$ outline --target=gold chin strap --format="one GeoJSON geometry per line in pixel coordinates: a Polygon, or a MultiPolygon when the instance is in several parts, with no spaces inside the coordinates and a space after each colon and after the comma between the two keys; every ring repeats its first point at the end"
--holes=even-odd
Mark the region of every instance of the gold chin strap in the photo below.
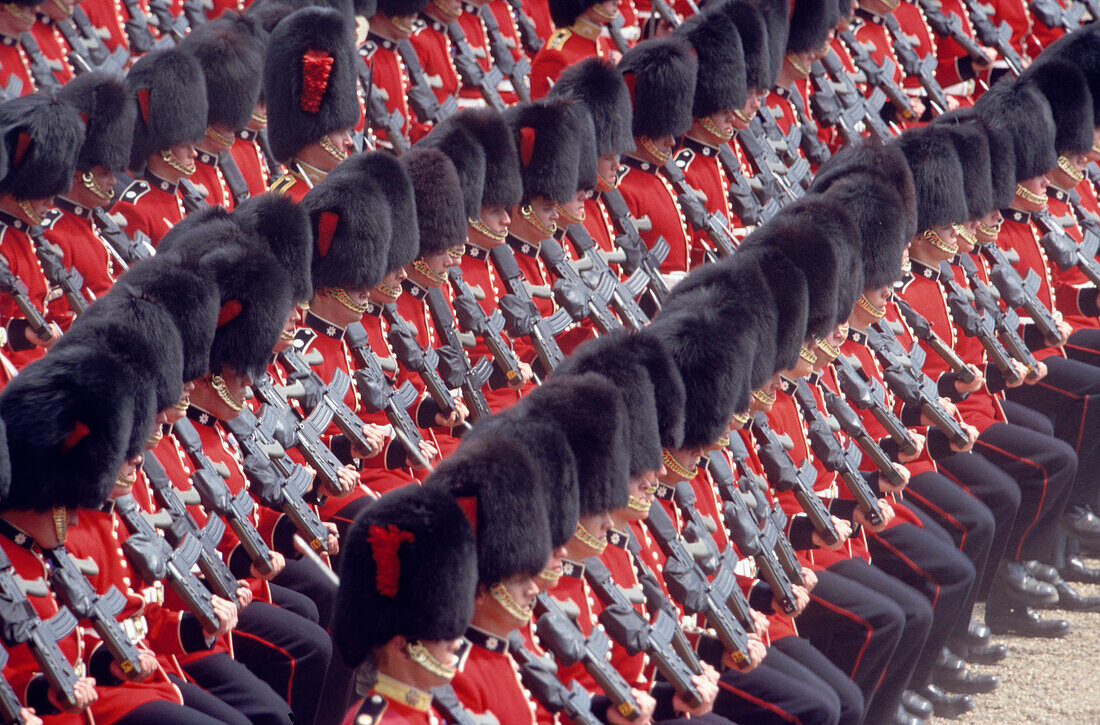
{"type": "Polygon", "coordinates": [[[257,124],[266,125],[268,121],[267,115],[264,113],[259,113],[254,110],[250,116],[251,120],[257,124]]]}
{"type": "Polygon", "coordinates": [[[555,224],[547,225],[542,222],[534,212],[532,207],[528,204],[520,206],[520,214],[526,221],[537,229],[548,238],[554,234],[557,228],[555,224]]]}
{"type": "Polygon", "coordinates": [[[502,582],[496,582],[489,589],[490,596],[499,604],[514,618],[521,623],[529,622],[532,611],[530,608],[520,606],[511,595],[502,582]]]}
{"type": "Polygon", "coordinates": [[[609,181],[600,174],[597,174],[597,183],[596,190],[600,192],[606,192],[615,190],[618,185],[618,179],[617,175],[612,181],[609,181]]]}
{"type": "Polygon", "coordinates": [[[401,32],[410,35],[415,31],[414,27],[401,22],[395,17],[390,17],[389,20],[394,27],[401,32]]]}
{"type": "Polygon", "coordinates": [[[65,16],[68,17],[72,15],[73,11],[73,7],[69,6],[62,0],[52,0],[53,5],[58,9],[65,13],[65,16]]]}
{"type": "Polygon", "coordinates": [[[600,18],[608,23],[613,21],[618,17],[619,13],[617,7],[612,13],[605,10],[598,4],[595,5],[591,6],[592,11],[600,18]]]}
{"type": "Polygon", "coordinates": [[[14,17],[24,23],[33,23],[35,20],[34,13],[25,11],[19,6],[18,6],[13,3],[6,3],[2,5],[6,11],[14,17]]]}
{"type": "Polygon", "coordinates": [[[243,402],[238,401],[232,397],[224,380],[220,375],[212,375],[210,382],[212,387],[218,395],[221,400],[235,412],[240,412],[243,408],[243,402]]]}
{"type": "Polygon", "coordinates": [[[559,203],[556,208],[560,216],[564,217],[569,224],[579,224],[583,223],[585,216],[583,210],[581,215],[579,216],[574,215],[562,206],[559,203]]]}
{"type": "Polygon", "coordinates": [[[115,487],[128,491],[136,483],[137,477],[136,471],[129,474],[121,474],[116,478],[115,487]]]}
{"type": "Polygon", "coordinates": [[[980,221],[977,226],[977,230],[982,234],[989,237],[994,237],[998,235],[1001,227],[1000,222],[995,226],[990,226],[980,221]]]}
{"type": "Polygon", "coordinates": [[[1045,196],[1034,193],[1022,186],[1022,184],[1018,184],[1015,191],[1015,195],[1028,202],[1037,205],[1045,205],[1047,200],[1045,196]]]}
{"type": "Polygon", "coordinates": [[[418,272],[426,277],[433,285],[440,286],[447,282],[447,278],[437,273],[422,259],[416,259],[412,264],[413,268],[418,272]]]}
{"type": "Polygon", "coordinates": [[[862,293],[857,300],[857,305],[864,311],[875,319],[880,319],[885,316],[885,310],[874,306],[862,293]]]}
{"type": "Polygon", "coordinates": [[[669,472],[678,477],[684,480],[691,480],[697,473],[698,469],[696,465],[689,469],[683,465],[666,449],[662,449],[662,461],[669,472]]]}
{"type": "Polygon", "coordinates": [[[752,396],[760,403],[767,406],[773,405],[776,399],[775,395],[767,393],[764,389],[761,389],[753,391],[752,396]]]}
{"type": "Polygon", "coordinates": [[[146,443],[146,448],[153,448],[160,442],[164,434],[162,427],[157,425],[148,439],[146,443]]]}
{"type": "Polygon", "coordinates": [[[330,137],[326,134],[319,139],[318,142],[319,146],[331,156],[339,162],[345,161],[348,157],[348,153],[346,151],[339,148],[334,144],[330,137]]]}
{"type": "Polygon", "coordinates": [[[652,156],[657,160],[660,165],[666,164],[671,157],[671,153],[667,153],[658,149],[648,136],[639,136],[638,139],[643,148],[652,156]]]}
{"type": "Polygon", "coordinates": [[[190,406],[190,400],[189,395],[184,395],[173,405],[176,409],[182,412],[186,412],[190,406]]]}
{"type": "Polygon", "coordinates": [[[280,334],[280,339],[285,342],[293,342],[295,335],[295,328],[285,328],[280,334]]]}
{"type": "Polygon", "coordinates": [[[795,53],[788,53],[786,58],[793,68],[799,73],[803,75],[810,75],[811,69],[802,62],[795,53]]]}
{"type": "Polygon", "coordinates": [[[954,228],[957,234],[965,241],[968,246],[972,247],[978,244],[978,241],[975,235],[970,232],[963,224],[954,224],[954,228]]]}
{"type": "Polygon", "coordinates": [[[196,167],[194,163],[189,166],[185,166],[174,154],[171,150],[159,150],[159,155],[162,161],[181,174],[188,177],[195,173],[196,167]]]}
{"type": "Polygon", "coordinates": [[[447,251],[449,258],[454,261],[460,261],[463,257],[465,253],[465,243],[461,244],[462,245],[449,247],[447,251]]]}
{"type": "Polygon", "coordinates": [[[223,146],[231,146],[234,141],[234,136],[223,134],[212,127],[208,126],[204,134],[205,137],[223,146]]]}
{"type": "Polygon", "coordinates": [[[456,672],[456,668],[441,662],[419,641],[411,641],[406,644],[406,652],[410,659],[418,665],[433,674],[448,681],[452,680],[456,672]]]}
{"type": "Polygon", "coordinates": [[[110,200],[112,197],[112,192],[110,188],[105,188],[98,182],[90,171],[84,171],[81,175],[81,183],[86,189],[99,198],[105,200],[110,200]]]}
{"type": "Polygon", "coordinates": [[[506,239],[507,235],[507,231],[499,232],[493,229],[480,219],[468,218],[467,222],[469,226],[487,238],[500,242],[506,239]]]}
{"type": "Polygon", "coordinates": [[[719,449],[726,448],[729,446],[730,439],[728,433],[718,438],[715,442],[715,447],[719,449]]]}
{"type": "Polygon", "coordinates": [[[440,0],[431,0],[432,4],[443,14],[445,19],[452,21],[456,20],[461,15],[461,11],[456,12],[448,5],[440,0]]]}
{"type": "Polygon", "coordinates": [[[645,514],[649,512],[652,502],[648,500],[638,498],[631,494],[628,499],[628,508],[633,511],[645,514]]]}
{"type": "Polygon", "coordinates": [[[346,291],[338,287],[330,288],[330,295],[341,304],[350,310],[359,314],[365,314],[368,308],[356,302],[348,295],[346,291]]]}
{"type": "Polygon", "coordinates": [[[1082,172],[1076,169],[1067,157],[1063,156],[1059,156],[1057,164],[1059,169],[1061,170],[1071,178],[1074,184],[1076,184],[1082,180],[1084,176],[1082,172]]]}
{"type": "MultiPolygon", "coordinates": [[[[731,417],[742,426],[748,423],[750,419],[750,415],[746,412],[747,413],[734,413],[731,417]]],[[[728,444],[729,439],[727,435],[726,439],[728,444]]]]}
{"type": "Polygon", "coordinates": [[[399,298],[402,292],[401,287],[392,287],[380,282],[374,287],[375,291],[392,301],[394,301],[399,298]]]}
{"type": "Polygon", "coordinates": [[[28,219],[30,219],[31,223],[35,225],[41,225],[44,220],[34,209],[28,201],[24,200],[19,200],[17,203],[28,219]]]}
{"type": "Polygon", "coordinates": [[[804,345],[800,348],[799,357],[803,360],[812,365],[817,364],[817,355],[804,345]]]}
{"type": "Polygon", "coordinates": [[[579,521],[574,532],[574,537],[590,548],[599,553],[603,552],[607,545],[606,539],[600,539],[587,530],[579,521]]]}
{"type": "Polygon", "coordinates": [[[708,117],[703,117],[698,119],[701,126],[711,134],[724,141],[728,141],[732,139],[735,133],[735,130],[731,128],[730,131],[726,132],[718,128],[718,126],[708,117]]]}
{"type": "Polygon", "coordinates": [[[749,124],[753,117],[744,113],[743,109],[734,109],[734,115],[745,124],[749,124]]]}
{"type": "Polygon", "coordinates": [[[60,545],[66,542],[69,525],[69,518],[67,510],[64,506],[54,506],[51,512],[56,537],[60,545]]]}
{"type": "Polygon", "coordinates": [[[545,568],[540,572],[539,577],[549,584],[551,588],[556,585],[562,576],[562,572],[553,570],[548,568],[545,568]]]}
{"type": "Polygon", "coordinates": [[[942,239],[937,233],[930,229],[926,229],[921,234],[922,238],[934,247],[946,253],[954,255],[958,252],[958,244],[949,244],[942,239]]]}
{"type": "Polygon", "coordinates": [[[832,359],[839,357],[840,353],[839,349],[833,346],[826,340],[820,337],[815,337],[815,344],[824,352],[826,356],[832,359]]]}

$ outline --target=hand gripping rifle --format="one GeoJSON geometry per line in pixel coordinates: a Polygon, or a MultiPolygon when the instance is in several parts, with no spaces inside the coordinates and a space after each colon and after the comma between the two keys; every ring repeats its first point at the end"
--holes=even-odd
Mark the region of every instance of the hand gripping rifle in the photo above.
{"type": "Polygon", "coordinates": [[[505,110],[506,106],[497,89],[504,76],[499,66],[493,65],[488,72],[483,71],[466,37],[464,30],[458,22],[454,21],[447,24],[447,34],[451,43],[455,67],[465,87],[477,89],[488,106],[499,111],[505,110]]]}
{"type": "Polygon", "coordinates": [[[796,499],[809,518],[818,534],[828,546],[839,542],[839,535],[827,510],[813,488],[816,472],[811,462],[807,459],[797,469],[788,453],[788,447],[771,429],[764,414],[758,411],[753,417],[752,431],[757,444],[758,452],[767,479],[778,492],[792,491],[796,499]]]}
{"type": "Polygon", "coordinates": [[[521,375],[516,357],[510,345],[502,336],[505,326],[505,321],[499,310],[494,309],[490,316],[485,313],[473,291],[462,277],[462,273],[460,267],[454,267],[448,273],[454,301],[454,313],[459,326],[464,332],[474,335],[484,342],[490,353],[497,369],[510,384],[519,380],[521,375]]]}
{"type": "MultiPolygon", "coordinates": [[[[78,626],[78,620],[68,608],[61,606],[58,612],[48,620],[42,620],[28,599],[6,553],[0,550],[0,638],[7,649],[25,644],[58,700],[68,706],[75,706],[74,689],[79,677],[58,644],[78,626]]],[[[42,595],[48,595],[48,591],[43,587],[42,595]]]]}
{"type": "Polygon", "coordinates": [[[393,429],[395,436],[411,459],[428,471],[432,467],[418,447],[423,437],[406,409],[418,398],[417,391],[407,379],[396,390],[389,382],[378,363],[370,347],[366,332],[360,323],[353,323],[345,329],[345,339],[358,367],[353,376],[364,407],[368,412],[383,411],[393,429]]]}
{"type": "Polygon", "coordinates": [[[1053,346],[1064,344],[1065,341],[1060,334],[1057,323],[1050,311],[1041,302],[1037,293],[1042,282],[1034,270],[1028,269],[1026,277],[1022,277],[1012,265],[1004,252],[993,243],[981,245],[981,253],[991,264],[990,277],[1006,305],[1012,308],[1023,311],[1030,316],[1046,343],[1053,346]]]}
{"type": "Polygon", "coordinates": [[[737,583],[733,568],[735,563],[732,549],[724,552],[714,576],[709,580],[685,546],[663,506],[657,505],[651,507],[645,523],[667,559],[663,571],[664,580],[669,592],[688,615],[703,614],[707,624],[716,634],[726,651],[737,664],[749,659],[748,631],[752,629],[751,610],[737,583]]]}
{"type": "Polygon", "coordinates": [[[297,532],[313,552],[328,552],[328,532],[313,509],[303,499],[312,487],[312,476],[308,470],[286,458],[282,447],[265,433],[260,422],[248,407],[244,407],[236,417],[225,422],[240,446],[244,460],[243,467],[250,484],[249,489],[264,507],[281,512],[288,517],[297,532]]]}
{"type": "Polygon", "coordinates": [[[776,536],[783,537],[782,532],[777,531],[769,517],[765,514],[762,527],[754,509],[750,507],[737,487],[732,469],[719,451],[711,451],[708,455],[708,468],[724,501],[723,516],[740,553],[745,556],[752,556],[758,570],[771,589],[774,597],[784,612],[790,614],[797,610],[797,603],[790,578],[780,562],[775,549],[776,536]]]}
{"type": "Polygon", "coordinates": [[[60,602],[81,620],[90,621],[93,628],[127,679],[136,680],[141,674],[139,652],[116,618],[126,607],[126,597],[112,584],[104,594],[97,593],[63,544],[45,551],[50,566],[49,581],[50,587],[60,602]]]}
{"type": "Polygon", "coordinates": [[[868,342],[884,364],[883,378],[893,393],[905,403],[917,407],[955,446],[966,446],[970,440],[959,423],[942,405],[936,385],[922,370],[925,354],[922,348],[915,346],[910,351],[906,352],[889,327],[881,324],[877,324],[868,328],[868,342]]]}
{"type": "Polygon", "coordinates": [[[932,330],[930,323],[903,299],[897,297],[893,298],[903,318],[916,337],[927,344],[948,366],[958,379],[967,384],[972,383],[975,378],[974,372],[944,340],[932,330]]]}
{"type": "Polygon", "coordinates": [[[745,225],[752,226],[761,224],[776,214],[779,208],[777,201],[773,198],[758,198],[752,182],[745,175],[738,158],[728,141],[718,147],[717,156],[729,186],[727,195],[733,212],[745,225]]]}
{"type": "Polygon", "coordinates": [[[1016,383],[1019,378],[1011,356],[998,339],[996,333],[996,324],[993,318],[984,311],[972,304],[971,299],[977,299],[966,291],[953,279],[950,264],[945,261],[940,264],[941,273],[940,278],[950,312],[954,321],[965,334],[978,340],[987,354],[988,360],[993,363],[1009,383],[1016,383]]]}
{"type": "Polygon", "coordinates": [[[156,252],[148,236],[139,230],[132,237],[125,233],[103,207],[96,207],[91,210],[93,220],[98,236],[104,240],[108,251],[118,264],[123,268],[128,268],[137,262],[152,257],[156,252]]]}
{"type": "Polygon", "coordinates": [[[553,286],[552,294],[558,305],[567,311],[572,319],[578,322],[589,318],[602,333],[610,332],[623,326],[608,307],[614,293],[616,279],[609,275],[598,275],[588,270],[581,272],[577,270],[573,261],[567,257],[559,241],[552,237],[540,242],[539,256],[555,274],[557,279],[553,286]]]}
{"type": "Polygon", "coordinates": [[[708,212],[701,196],[688,182],[682,170],[674,158],[662,166],[661,173],[670,183],[677,194],[680,209],[685,219],[695,228],[704,230],[721,257],[731,256],[739,243],[728,230],[726,219],[717,212],[708,212]]]}
{"type": "Polygon", "coordinates": [[[841,355],[833,360],[840,389],[845,399],[859,409],[868,411],[885,430],[903,455],[914,455],[917,450],[907,428],[885,401],[885,390],[879,381],[864,374],[859,367],[859,361],[841,355]]]}
{"type": "Polygon", "coordinates": [[[82,314],[87,308],[88,302],[83,293],[84,281],[82,276],[75,267],[67,268],[63,262],[62,250],[56,245],[46,239],[42,232],[42,228],[37,226],[29,226],[26,232],[31,241],[44,275],[52,285],[61,289],[71,311],[76,315],[82,314]]]}
{"type": "Polygon", "coordinates": [[[447,96],[440,102],[429,84],[421,63],[411,43],[407,38],[397,43],[399,55],[405,66],[410,84],[407,94],[408,103],[420,122],[436,125],[455,113],[458,109],[457,102],[454,96],[447,96]]]}
{"type": "MultiPolygon", "coordinates": [[[[894,79],[896,66],[892,58],[886,57],[879,64],[856,37],[851,29],[839,33],[839,37],[847,50],[856,69],[862,73],[867,84],[883,94],[899,112],[902,119],[906,121],[913,121],[917,120],[912,109],[912,99],[894,79]]],[[[850,76],[846,73],[840,58],[831,59],[827,56],[825,63],[834,79],[839,81],[846,86],[850,85],[852,89],[856,88],[850,76]],[[847,83],[843,80],[841,76],[847,77],[847,83]]],[[[881,103],[874,113],[880,120],[881,103]]]]}
{"type": "Polygon", "coordinates": [[[660,266],[670,251],[668,243],[663,238],[659,238],[648,248],[639,233],[628,207],[619,190],[601,191],[601,197],[619,235],[614,241],[616,245],[626,253],[628,261],[623,270],[629,274],[640,268],[645,270],[649,292],[654,306],[657,310],[662,306],[669,293],[669,289],[660,273],[660,266]],[[631,259],[638,260],[634,266],[629,263],[631,259]]]}
{"type": "Polygon", "coordinates": [[[6,258],[0,255],[0,292],[9,295],[27,323],[31,331],[42,340],[48,341],[53,338],[53,333],[43,315],[35,306],[29,296],[28,291],[23,281],[14,275],[6,258]]]}
{"type": "Polygon", "coordinates": [[[892,47],[905,74],[917,79],[936,115],[944,112],[949,108],[946,94],[935,77],[936,57],[932,55],[921,57],[906,36],[897,19],[892,15],[885,15],[883,19],[883,24],[889,32],[893,40],[892,47]]]}
{"type": "Polygon", "coordinates": [[[406,120],[399,110],[388,111],[386,101],[376,90],[373,81],[373,68],[368,50],[365,45],[359,49],[360,61],[357,65],[357,72],[360,85],[365,98],[365,103],[369,124],[372,128],[385,131],[386,137],[396,155],[401,155],[409,149],[409,140],[402,132],[406,120]]]}
{"type": "Polygon", "coordinates": [[[591,696],[576,680],[572,681],[568,687],[557,678],[557,666],[551,658],[537,655],[526,648],[522,635],[517,631],[513,631],[508,638],[509,652],[520,668],[520,678],[523,685],[550,712],[556,714],[561,713],[575,725],[599,725],[600,720],[591,713],[591,696]]]}
{"type": "Polygon", "coordinates": [[[492,249],[488,255],[509,293],[500,300],[500,307],[505,319],[508,332],[514,336],[528,337],[547,374],[558,366],[564,356],[554,337],[566,329],[573,321],[566,309],[560,309],[547,318],[541,317],[533,301],[522,273],[519,268],[512,249],[505,243],[492,249]]]}
{"type": "Polygon", "coordinates": [[[642,652],[649,655],[658,670],[691,708],[702,704],[702,698],[692,680],[692,676],[703,672],[698,658],[690,646],[683,652],[675,646],[676,640],[687,643],[677,619],[658,609],[652,624],[637,610],[612,578],[609,569],[595,556],[585,560],[585,578],[605,607],[599,614],[599,622],[612,639],[623,647],[630,656],[642,652]]]}
{"type": "Polygon", "coordinates": [[[205,631],[212,632],[218,630],[220,623],[211,601],[211,594],[204,585],[191,571],[200,556],[202,545],[189,535],[185,535],[179,547],[173,548],[163,536],[159,535],[131,494],[115,498],[115,510],[131,532],[131,536],[124,541],[122,547],[128,559],[146,584],[151,585],[158,581],[164,580],[182,600],[187,608],[197,619],[205,631]]]}
{"type": "Polygon", "coordinates": [[[978,0],[961,0],[966,8],[973,28],[979,40],[983,45],[996,49],[1001,59],[1005,61],[1011,71],[1015,76],[1019,76],[1023,71],[1024,65],[1022,60],[1011,44],[1012,27],[1004,20],[998,25],[994,25],[992,20],[978,0]]]}
{"type": "Polygon", "coordinates": [[[1044,234],[1040,239],[1043,249],[1059,269],[1066,270],[1076,266],[1094,286],[1100,286],[1100,266],[1096,259],[1096,239],[1089,239],[1091,249],[1085,249],[1084,244],[1078,244],[1051,215],[1049,211],[1045,210],[1031,214],[1044,234]]]}
{"type": "Polygon", "coordinates": [[[432,318],[433,326],[443,343],[437,350],[439,361],[438,371],[448,387],[461,389],[464,402],[468,405],[473,421],[479,421],[492,415],[482,388],[487,384],[492,374],[492,363],[484,357],[479,359],[476,365],[472,364],[455,327],[454,315],[441,288],[433,287],[425,294],[425,303],[432,318]]]}
{"type": "MultiPolygon", "coordinates": [[[[726,449],[737,470],[739,481],[738,488],[754,502],[753,509],[765,540],[769,543],[790,581],[801,586],[805,585],[802,567],[786,534],[788,519],[781,506],[776,502],[769,502],[766,493],[769,483],[752,469],[748,456],[748,449],[739,435],[730,435],[726,449]]],[[[727,490],[726,494],[733,494],[733,490],[727,490]]],[[[724,500],[732,500],[724,495],[724,500]]]]}
{"type": "Polygon", "coordinates": [[[990,317],[994,322],[998,338],[1008,352],[1028,369],[1028,376],[1035,376],[1039,363],[1019,334],[1020,320],[1015,310],[1011,307],[1001,308],[994,297],[1000,293],[989,287],[980,276],[976,262],[968,253],[958,256],[960,265],[965,273],[976,307],[990,317]]]}
{"type": "Polygon", "coordinates": [[[414,332],[407,321],[398,313],[396,304],[391,303],[383,306],[383,315],[389,323],[388,340],[396,358],[406,369],[417,374],[434,402],[444,416],[448,416],[455,411],[455,402],[448,387],[443,381],[437,371],[439,357],[434,349],[421,347],[414,332]]]}
{"type": "Polygon", "coordinates": [[[794,395],[807,428],[807,435],[815,455],[822,464],[842,480],[871,526],[879,526],[883,520],[877,497],[862,476],[859,467],[862,460],[862,451],[854,442],[845,449],[834,433],[840,430],[839,423],[828,417],[818,408],[808,383],[804,380],[799,380],[795,388],[794,395]]]}
{"type": "Polygon", "coordinates": [[[644,269],[636,268],[626,279],[620,280],[619,276],[611,267],[608,260],[582,224],[570,224],[565,231],[565,237],[581,259],[578,265],[589,264],[592,272],[598,280],[609,279],[611,283],[610,301],[623,325],[635,331],[640,329],[649,322],[649,318],[637,303],[637,298],[646,291],[647,279],[644,269]]]}
{"type": "Polygon", "coordinates": [[[144,459],[142,467],[161,511],[169,516],[168,524],[161,526],[154,515],[153,521],[164,533],[165,537],[173,547],[178,547],[188,535],[200,542],[202,548],[197,563],[206,584],[214,594],[236,604],[238,582],[217,550],[225,529],[225,522],[218,516],[208,516],[205,526],[200,527],[187,509],[188,503],[197,504],[201,502],[196,491],[182,492],[174,486],[160,463],[154,455],[148,454],[144,459]],[[189,492],[194,500],[188,502],[184,500],[189,492]]]}
{"type": "Polygon", "coordinates": [[[716,524],[703,516],[695,506],[696,497],[689,481],[679,481],[672,490],[672,501],[680,513],[682,521],[680,533],[703,572],[709,575],[714,573],[719,565],[720,553],[714,540],[712,534],[716,529],[716,524]]]}
{"type": "Polygon", "coordinates": [[[250,495],[243,489],[235,495],[231,494],[221,472],[203,451],[200,437],[190,420],[184,418],[173,424],[173,433],[183,447],[195,469],[191,479],[192,485],[199,495],[203,506],[209,513],[223,518],[233,531],[256,570],[261,574],[266,574],[274,570],[270,550],[256,529],[251,519],[254,503],[250,495]]]}
{"type": "Polygon", "coordinates": [[[479,15],[485,28],[494,65],[499,68],[502,74],[510,80],[514,91],[520,102],[527,102],[531,101],[529,77],[531,72],[530,60],[523,54],[518,61],[513,56],[507,40],[502,33],[498,22],[488,5],[482,5],[479,11],[479,15]]]}
{"type": "Polygon", "coordinates": [[[907,482],[894,466],[891,460],[878,443],[868,434],[859,417],[843,398],[824,386],[819,387],[828,410],[844,432],[853,441],[875,466],[881,476],[886,478],[894,487],[903,487],[907,482]]]}
{"type": "Polygon", "coordinates": [[[539,639],[564,667],[580,662],[608,697],[620,715],[629,720],[637,720],[641,714],[630,687],[621,674],[612,667],[607,659],[610,653],[611,640],[601,628],[595,628],[586,639],[557,603],[546,591],[536,595],[535,612],[538,617],[534,627],[539,639]]]}

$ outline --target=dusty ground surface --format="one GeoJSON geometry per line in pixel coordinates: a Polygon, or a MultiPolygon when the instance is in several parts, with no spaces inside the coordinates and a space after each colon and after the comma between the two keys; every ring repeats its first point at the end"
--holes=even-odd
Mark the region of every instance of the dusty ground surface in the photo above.
{"type": "MultiPolygon", "coordinates": [[[[1078,613],[1058,612],[1057,615],[1071,622],[1072,632],[1063,640],[1047,640],[1002,636],[996,638],[1008,646],[1010,657],[995,666],[977,669],[994,673],[1001,678],[1001,687],[994,693],[978,696],[976,709],[955,721],[937,719],[932,721],[938,725],[949,723],[971,723],[995,725],[1010,725],[1038,723],[1100,723],[1100,613],[1078,613]]],[[[1080,592],[1100,597],[1100,585],[1077,585],[1080,592]]],[[[1090,566],[1100,566],[1100,559],[1086,559],[1090,566]]],[[[981,604],[975,614],[983,613],[981,604]]]]}

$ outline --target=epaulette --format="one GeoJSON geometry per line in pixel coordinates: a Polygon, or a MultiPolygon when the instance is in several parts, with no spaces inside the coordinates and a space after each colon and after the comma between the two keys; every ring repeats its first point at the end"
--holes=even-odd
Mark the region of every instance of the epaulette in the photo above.
{"type": "Polygon", "coordinates": [[[130,203],[134,203],[143,196],[148,193],[151,187],[147,182],[141,179],[136,179],[127,186],[118,199],[130,203]]]}
{"type": "Polygon", "coordinates": [[[674,157],[676,165],[682,170],[686,170],[694,158],[696,153],[690,148],[682,148],[674,157]]]}
{"type": "Polygon", "coordinates": [[[286,193],[296,182],[298,177],[292,173],[288,172],[273,181],[269,185],[269,191],[280,194],[286,193]]]}
{"type": "Polygon", "coordinates": [[[564,46],[565,42],[570,38],[573,32],[570,28],[559,28],[551,35],[547,42],[547,50],[561,50],[564,46]]]}
{"type": "Polygon", "coordinates": [[[354,725],[374,725],[379,722],[388,705],[387,701],[379,695],[371,695],[365,699],[362,705],[357,711],[353,720],[354,725]]]}
{"type": "Polygon", "coordinates": [[[294,335],[293,346],[299,353],[303,353],[307,351],[317,337],[318,332],[308,327],[300,327],[294,335]]]}

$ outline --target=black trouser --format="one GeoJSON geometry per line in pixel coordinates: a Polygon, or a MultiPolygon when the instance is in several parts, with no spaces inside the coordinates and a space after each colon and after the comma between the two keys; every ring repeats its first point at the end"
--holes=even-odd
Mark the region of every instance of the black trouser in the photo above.
{"type": "Polygon", "coordinates": [[[290,704],[296,725],[313,725],[322,699],[322,687],[333,651],[331,637],[316,622],[294,612],[316,613],[316,608],[305,596],[272,584],[271,588],[274,604],[254,602],[240,612],[234,638],[235,657],[290,704]]]}
{"type": "Polygon", "coordinates": [[[913,509],[924,527],[909,523],[898,524],[867,537],[867,543],[876,567],[923,594],[931,604],[933,617],[928,636],[914,667],[909,686],[914,689],[929,684],[932,670],[941,651],[955,631],[959,621],[969,624],[970,610],[966,608],[976,578],[974,566],[957,548],[952,538],[927,515],[918,509],[913,509]]]}
{"type": "MultiPolygon", "coordinates": [[[[995,519],[989,508],[980,500],[941,474],[934,472],[926,472],[912,478],[906,489],[905,502],[934,520],[950,538],[954,545],[974,565],[978,581],[982,581],[995,570],[1000,557],[994,562],[989,555],[995,531],[995,519]]],[[[969,616],[977,597],[979,589],[977,582],[972,586],[949,640],[949,645],[957,654],[966,654],[966,637],[969,626],[969,616]]]]}
{"type": "Polygon", "coordinates": [[[907,686],[915,661],[914,654],[922,648],[931,626],[932,612],[927,600],[919,593],[861,559],[851,559],[834,564],[826,570],[816,572],[819,582],[810,594],[811,602],[797,620],[800,633],[853,680],[864,695],[866,722],[882,722],[892,718],[900,703],[901,694],[907,686]]]}
{"type": "Polygon", "coordinates": [[[116,725],[221,725],[222,720],[196,709],[166,701],[153,701],[142,705],[116,721],[116,725]]]}
{"type": "Polygon", "coordinates": [[[288,725],[293,719],[288,703],[268,685],[245,666],[223,651],[187,663],[183,668],[188,677],[209,693],[241,713],[253,725],[288,725]]]}
{"type": "Polygon", "coordinates": [[[840,724],[859,723],[862,719],[865,707],[865,702],[862,694],[857,685],[843,672],[819,651],[806,639],[794,636],[788,636],[773,641],[771,645],[808,669],[838,695],[840,704],[840,724]]]}
{"type": "Polygon", "coordinates": [[[729,668],[722,673],[719,683],[719,692],[714,705],[714,712],[735,722],[743,723],[821,725],[836,725],[840,722],[841,704],[837,693],[807,667],[801,664],[778,648],[770,647],[763,661],[752,672],[744,673],[729,668]]]}
{"type": "Polygon", "coordinates": [[[1067,356],[1071,359],[1095,366],[1100,366],[1100,330],[1094,329],[1081,329],[1071,335],[1063,348],[1067,356]]]}
{"type": "Polygon", "coordinates": [[[181,693],[185,706],[209,716],[227,725],[250,725],[249,719],[241,712],[194,683],[186,681],[170,673],[168,677],[181,693]]]}

